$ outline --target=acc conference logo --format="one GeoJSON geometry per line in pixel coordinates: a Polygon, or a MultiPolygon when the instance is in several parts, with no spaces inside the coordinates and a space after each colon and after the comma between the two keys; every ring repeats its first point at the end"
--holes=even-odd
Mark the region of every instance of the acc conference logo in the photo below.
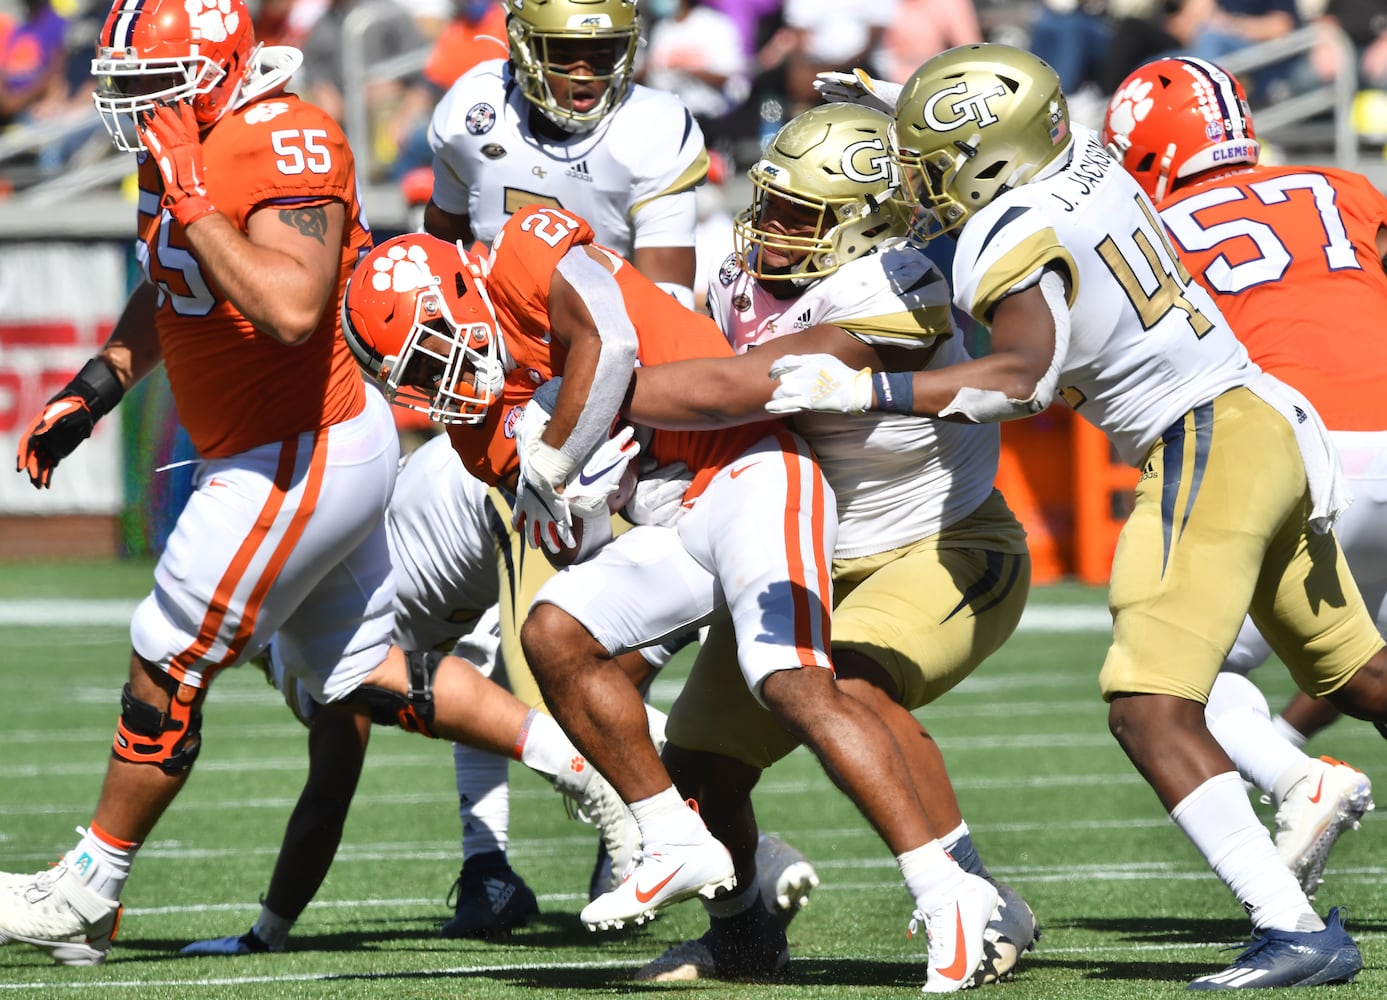
{"type": "Polygon", "coordinates": [[[925,124],[935,131],[944,132],[951,131],[970,122],[975,122],[981,127],[997,123],[1000,119],[992,112],[987,103],[990,98],[1006,96],[1007,90],[999,84],[982,93],[968,93],[968,81],[962,81],[953,86],[937,92],[926,100],[923,107],[923,116],[925,124]]]}

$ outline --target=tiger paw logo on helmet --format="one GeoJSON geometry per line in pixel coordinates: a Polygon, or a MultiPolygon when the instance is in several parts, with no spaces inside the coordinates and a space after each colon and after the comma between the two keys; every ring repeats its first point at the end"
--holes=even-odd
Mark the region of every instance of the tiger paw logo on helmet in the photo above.
{"type": "Polygon", "coordinates": [[[390,248],[386,255],[379,256],[373,262],[373,273],[370,280],[373,288],[378,291],[404,292],[432,286],[438,282],[429,269],[427,254],[423,247],[416,244],[407,246],[398,245],[390,248]]]}
{"type": "Polygon", "coordinates": [[[203,39],[213,42],[223,42],[240,27],[240,11],[232,11],[231,0],[186,0],[184,7],[188,13],[190,22],[203,39]]]}
{"type": "Polygon", "coordinates": [[[1143,79],[1135,79],[1115,93],[1110,103],[1109,122],[1111,131],[1116,134],[1129,134],[1137,123],[1143,121],[1154,107],[1154,99],[1150,96],[1153,89],[1152,81],[1143,79]]]}

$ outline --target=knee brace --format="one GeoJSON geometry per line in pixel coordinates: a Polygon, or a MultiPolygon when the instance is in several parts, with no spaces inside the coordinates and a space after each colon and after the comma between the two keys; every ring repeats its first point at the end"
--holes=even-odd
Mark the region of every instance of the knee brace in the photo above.
{"type": "Polygon", "coordinates": [[[171,695],[168,711],[164,711],[136,697],[127,682],[122,691],[120,715],[112,749],[113,756],[124,761],[157,766],[166,774],[173,776],[185,773],[190,770],[200,751],[202,712],[192,705],[198,691],[180,686],[171,695]],[[192,693],[187,702],[180,701],[179,694],[184,691],[192,693]]]}
{"type": "Polygon", "coordinates": [[[445,654],[437,651],[405,652],[408,686],[408,693],[403,695],[382,687],[363,684],[348,698],[346,703],[360,705],[368,710],[373,724],[392,725],[433,738],[432,726],[435,712],[432,690],[434,678],[445,654]]]}

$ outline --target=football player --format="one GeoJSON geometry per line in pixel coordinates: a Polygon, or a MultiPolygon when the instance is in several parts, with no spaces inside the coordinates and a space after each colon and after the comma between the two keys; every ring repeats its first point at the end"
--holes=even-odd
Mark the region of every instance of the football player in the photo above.
{"type": "MultiPolygon", "coordinates": [[[[435,186],[424,213],[424,230],[445,240],[489,245],[515,211],[533,203],[563,208],[588,221],[599,242],[620,252],[642,273],[686,305],[692,306],[695,270],[696,186],[704,181],[709,163],[701,131],[677,96],[632,83],[640,27],[635,0],[507,0],[508,57],[479,64],[456,81],[438,105],[429,128],[435,186]]],[[[456,911],[443,930],[448,934],[484,923],[491,905],[486,894],[468,890],[467,860],[492,853],[504,838],[505,762],[461,746],[455,751],[464,859],[456,911]]],[[[522,540],[499,539],[511,552],[502,565],[502,644],[509,675],[521,699],[540,704],[518,641],[520,618],[541,583],[553,573],[545,559],[526,556],[522,540]]],[[[508,523],[510,496],[496,490],[491,497],[508,523]]],[[[523,880],[508,868],[498,876],[522,888],[523,880]]],[[[609,885],[595,872],[594,893],[609,885]]]]}
{"type": "MultiPolygon", "coordinates": [[[[447,437],[439,435],[412,452],[402,466],[386,515],[387,541],[397,585],[394,601],[394,641],[405,649],[450,650],[499,683],[505,684],[504,664],[499,663],[496,556],[492,520],[498,515],[486,505],[486,487],[465,472],[447,437]]],[[[309,771],[305,786],[291,816],[258,919],[246,934],[194,942],[181,950],[183,955],[235,955],[284,950],[293,925],[316,893],[333,860],[359,777],[370,729],[368,719],[325,709],[277,659],[267,656],[258,661],[298,719],[309,727],[309,771]]],[[[548,717],[530,708],[521,723],[510,759],[519,759],[573,801],[579,814],[597,823],[617,864],[626,865],[637,845],[634,823],[617,796],[548,717]]],[[[494,936],[526,924],[539,911],[534,893],[524,886],[500,895],[470,936],[494,936]]],[[[504,842],[494,857],[472,867],[478,891],[485,893],[487,881],[501,877],[494,866],[503,859],[504,842]]],[[[609,465],[608,450],[599,449],[593,460],[609,465]]],[[[651,720],[662,731],[663,717],[651,720]]]]}
{"type": "MultiPolygon", "coordinates": [[[[1377,336],[1374,318],[1387,310],[1387,199],[1364,176],[1335,168],[1258,165],[1259,145],[1245,94],[1236,78],[1204,59],[1172,58],[1151,62],[1130,75],[1115,93],[1104,121],[1103,141],[1153,200],[1188,271],[1208,290],[1256,364],[1304,392],[1329,428],[1355,502],[1333,528],[1350,569],[1380,629],[1387,623],[1387,500],[1379,486],[1387,472],[1387,398],[1380,389],[1387,372],[1387,345],[1377,336]],[[1334,304],[1334,334],[1326,335],[1326,302],[1334,304]]],[[[1211,730],[1244,776],[1273,799],[1278,851],[1313,899],[1334,842],[1373,808],[1370,780],[1358,770],[1331,758],[1311,759],[1272,724],[1266,698],[1245,676],[1269,658],[1272,649],[1253,621],[1247,619],[1211,692],[1207,713],[1211,730]]]]}
{"type": "Polygon", "coordinates": [[[896,153],[917,206],[913,229],[924,236],[955,235],[954,303],[990,328],[993,352],[985,357],[919,373],[854,368],[825,353],[781,358],[770,370],[779,380],[773,412],[888,410],[979,423],[1028,417],[1059,396],[1106,434],[1120,457],[1144,472],[1114,557],[1109,594],[1114,637],[1100,676],[1111,731],[1170,813],[1249,913],[1257,939],[1228,969],[1192,982],[1195,989],[1307,985],[1352,980],[1363,961],[1336,908],[1321,920],[1251,808],[1232,763],[1207,728],[1203,705],[1248,609],[1304,691],[1329,698],[1347,713],[1376,720],[1387,716],[1387,652],[1329,527],[1345,504],[1340,468],[1323,424],[1306,397],[1254,365],[1206,290],[1188,276],[1147,196],[1088,128],[1071,123],[1055,71],[1034,56],[1010,46],[987,44],[955,48],[927,61],[900,91],[896,109],[896,153]]]}
{"type": "Polygon", "coordinates": [[[137,257],[144,274],[102,350],[38,414],[20,439],[16,464],[38,489],[138,380],[163,361],[183,424],[202,459],[194,486],[156,567],[153,592],[137,607],[131,626],[132,651],[107,773],[91,823],[58,864],[34,876],[4,876],[0,902],[0,942],[37,945],[62,965],[94,965],[106,960],[120,915],[120,896],[138,849],[184,785],[201,749],[202,702],[219,672],[260,656],[274,637],[273,657],[318,702],[417,731],[509,753],[530,709],[457,657],[406,651],[391,643],[393,582],[383,519],[399,461],[396,435],[385,400],[365,386],[340,333],[338,302],[353,266],[371,246],[357,200],[353,158],[341,130],[327,114],[283,91],[302,55],[290,47],[260,48],[243,0],[202,7],[173,0],[118,0],[103,23],[93,63],[96,107],[117,148],[138,151],[137,257]]]}
{"type": "MultiPolygon", "coordinates": [[[[952,424],[904,415],[870,414],[852,418],[806,416],[795,422],[822,463],[839,505],[832,654],[839,685],[891,725],[942,848],[970,872],[988,877],[962,818],[938,747],[911,714],[960,682],[1014,631],[1028,593],[1030,570],[1024,532],[993,485],[1000,448],[996,427],[952,424]]],[[[654,426],[721,426],[762,418],[775,384],[766,377],[766,358],[778,353],[825,350],[853,364],[940,368],[968,357],[952,320],[946,279],[905,235],[909,213],[899,198],[899,171],[889,157],[890,116],[858,105],[837,102],[806,111],[783,127],[751,170],[753,204],[735,218],[736,247],[710,286],[710,312],[740,356],[639,368],[630,408],[654,426]]],[[[754,823],[744,800],[764,768],[793,749],[794,741],[751,696],[736,669],[736,651],[726,628],[715,626],[674,709],[664,758],[680,787],[698,796],[704,817],[754,823]]],[[[749,891],[710,905],[711,928],[701,939],[677,945],[637,974],[653,980],[739,976],[772,971],[760,957],[779,954],[740,913],[755,904],[749,891]]],[[[994,918],[988,908],[983,981],[1006,976],[1037,935],[1035,917],[1015,890],[998,884],[1002,904],[994,918]]],[[[972,980],[973,968],[944,977],[951,953],[932,960],[930,979],[972,980]]],[[[928,923],[953,920],[952,898],[940,892],[928,923]]],[[[727,843],[749,842],[747,831],[713,829],[727,843]]],[[[935,949],[948,946],[949,937],[936,934],[935,949]]],[[[939,873],[950,870],[936,854],[939,873]]]]}
{"type": "MultiPolygon", "coordinates": [[[[713,433],[654,431],[649,449],[661,466],[683,459],[691,474],[677,525],[643,524],[601,546],[588,558],[566,567],[542,588],[522,630],[522,643],[555,717],[631,806],[642,834],[642,855],[618,888],[590,902],[580,917],[593,929],[639,923],[660,908],[696,894],[712,899],[735,883],[733,859],[674,788],[645,732],[638,692],[613,664],[612,653],[656,642],[727,607],[733,620],[744,681],[785,726],[816,751],[900,856],[930,844],[929,826],[890,730],[874,714],[835,688],[827,651],[828,553],[836,532],[836,504],[807,446],[788,431],[761,423],[713,433]]],[[[353,288],[347,295],[348,337],[360,362],[396,395],[407,389],[436,397],[489,384],[454,361],[488,306],[494,308],[510,374],[487,390],[496,397],[479,429],[453,428],[453,437],[467,463],[488,479],[516,479],[517,523],[544,539],[587,547],[607,522],[575,467],[617,415],[634,367],[690,357],[727,357],[732,351],[712,321],[684,309],[613,253],[595,246],[585,223],[558,209],[535,207],[512,218],[494,243],[489,275],[454,246],[424,237],[404,237],[378,248],[357,273],[370,274],[382,254],[423,254],[434,282],[479,281],[475,310],[452,323],[452,335],[405,341],[385,335],[371,317],[401,309],[396,290],[367,312],[353,309],[353,288]],[[518,410],[551,373],[564,376],[548,421],[536,429],[518,410]]],[[[965,961],[982,962],[982,925],[958,946],[965,961]]],[[[981,878],[976,880],[989,915],[997,892],[981,878]]],[[[390,277],[381,287],[399,290],[413,283],[390,277]]]]}

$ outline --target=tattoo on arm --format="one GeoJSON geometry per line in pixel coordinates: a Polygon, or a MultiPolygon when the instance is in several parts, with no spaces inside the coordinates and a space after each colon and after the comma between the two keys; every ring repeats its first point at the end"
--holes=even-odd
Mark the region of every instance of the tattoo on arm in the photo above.
{"type": "Polygon", "coordinates": [[[279,211],[279,218],[284,224],[295,228],[304,235],[314,238],[320,243],[325,243],[325,236],[327,221],[327,214],[325,206],[314,206],[310,207],[283,209],[279,211]]]}

